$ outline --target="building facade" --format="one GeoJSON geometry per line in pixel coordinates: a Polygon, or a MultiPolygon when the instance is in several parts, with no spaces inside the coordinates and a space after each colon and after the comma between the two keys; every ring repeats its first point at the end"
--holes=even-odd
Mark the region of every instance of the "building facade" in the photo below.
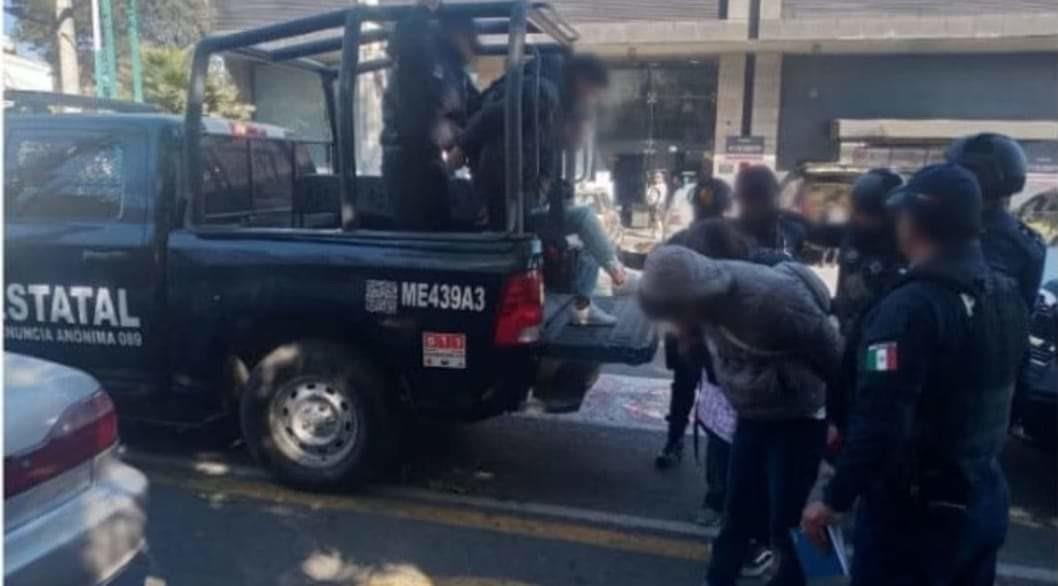
{"type": "MultiPolygon", "coordinates": [[[[655,167],[688,170],[703,156],[712,156],[721,175],[730,175],[744,162],[762,162],[786,172],[803,162],[838,161],[852,156],[880,163],[877,147],[926,146],[947,140],[943,128],[955,133],[967,125],[1011,133],[1030,144],[1036,173],[1058,177],[1058,3],[1053,0],[653,0],[553,0],[557,8],[580,31],[579,49],[600,54],[614,65],[614,86],[598,144],[604,160],[619,154],[646,153],[655,167]]],[[[341,1],[222,0],[215,5],[217,29],[230,30],[308,14],[344,5],[341,1]]]]}

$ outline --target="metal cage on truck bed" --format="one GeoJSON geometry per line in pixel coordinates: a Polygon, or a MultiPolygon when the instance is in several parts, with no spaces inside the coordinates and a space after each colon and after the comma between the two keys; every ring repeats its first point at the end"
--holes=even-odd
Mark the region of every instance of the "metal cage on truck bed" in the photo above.
{"type": "MultiPolygon", "coordinates": [[[[206,37],[196,45],[193,57],[185,122],[185,162],[195,218],[201,213],[203,184],[202,123],[206,80],[211,56],[228,53],[263,63],[291,66],[318,74],[321,80],[327,116],[333,140],[334,172],[340,184],[340,226],[347,231],[359,227],[356,157],[356,84],[359,75],[392,66],[388,58],[360,61],[360,45],[388,42],[391,32],[388,26],[413,12],[426,9],[417,5],[358,6],[226,35],[206,37]],[[340,59],[336,66],[325,63],[318,57],[340,50],[340,59]],[[302,38],[333,30],[341,34],[330,38],[302,38]],[[285,43],[278,48],[267,48],[266,43],[285,43]],[[365,22],[377,26],[365,30],[365,22]]],[[[508,232],[522,234],[525,230],[522,136],[522,88],[524,73],[521,66],[529,48],[536,53],[568,50],[578,35],[549,4],[522,0],[506,0],[468,4],[443,5],[437,10],[439,14],[472,18],[480,35],[506,35],[506,43],[484,44],[482,53],[488,55],[506,55],[507,82],[513,90],[505,93],[505,190],[508,232]],[[529,34],[543,35],[550,41],[529,44],[529,34]]]]}

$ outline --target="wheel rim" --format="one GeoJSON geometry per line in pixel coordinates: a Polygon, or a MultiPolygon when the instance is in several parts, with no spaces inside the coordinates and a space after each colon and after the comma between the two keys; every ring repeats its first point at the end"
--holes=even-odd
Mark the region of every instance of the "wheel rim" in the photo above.
{"type": "Polygon", "coordinates": [[[312,380],[291,385],[276,395],[271,404],[270,413],[271,433],[281,451],[297,463],[301,465],[317,468],[327,467],[343,459],[355,447],[359,421],[351,401],[341,386],[328,381],[312,380]]]}

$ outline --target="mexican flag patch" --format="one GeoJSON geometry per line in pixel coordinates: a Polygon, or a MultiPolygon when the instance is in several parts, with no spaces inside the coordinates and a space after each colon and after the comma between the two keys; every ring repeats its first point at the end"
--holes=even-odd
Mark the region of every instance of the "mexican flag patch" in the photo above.
{"type": "Polygon", "coordinates": [[[898,346],[896,342],[887,342],[883,343],[873,344],[868,347],[866,354],[866,370],[876,372],[896,371],[898,367],[898,346]]]}

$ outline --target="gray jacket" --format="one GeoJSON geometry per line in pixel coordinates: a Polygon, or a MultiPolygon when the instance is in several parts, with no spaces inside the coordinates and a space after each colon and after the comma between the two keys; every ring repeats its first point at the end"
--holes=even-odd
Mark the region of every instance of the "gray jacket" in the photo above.
{"type": "Polygon", "coordinates": [[[797,263],[782,263],[773,267],[737,261],[711,259],[681,247],[667,246],[659,248],[648,257],[639,294],[648,312],[660,318],[671,318],[689,309],[702,324],[713,358],[717,379],[739,416],[752,419],[783,419],[821,416],[824,412],[827,385],[836,378],[840,365],[842,342],[835,323],[829,315],[829,295],[824,283],[809,269],[797,263]]]}

